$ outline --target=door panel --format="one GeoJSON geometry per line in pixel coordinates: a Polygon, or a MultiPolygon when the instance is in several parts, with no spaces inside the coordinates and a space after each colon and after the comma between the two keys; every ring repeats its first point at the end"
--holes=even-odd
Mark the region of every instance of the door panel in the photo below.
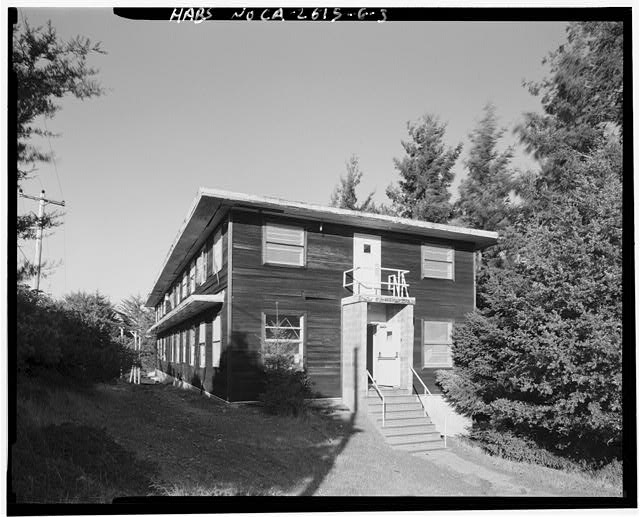
{"type": "Polygon", "coordinates": [[[380,288],[381,247],[381,240],[380,236],[355,233],[353,239],[354,246],[353,253],[354,283],[354,294],[380,294],[380,288]]]}
{"type": "Polygon", "coordinates": [[[398,340],[393,328],[385,325],[378,325],[375,333],[373,337],[373,344],[374,378],[377,384],[385,386],[399,386],[400,382],[400,349],[398,340]]]}

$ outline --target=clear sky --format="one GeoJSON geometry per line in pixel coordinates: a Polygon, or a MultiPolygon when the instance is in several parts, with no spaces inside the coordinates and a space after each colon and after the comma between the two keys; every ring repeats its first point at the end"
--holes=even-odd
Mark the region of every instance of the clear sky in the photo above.
{"type": "MultiPolygon", "coordinates": [[[[539,100],[522,87],[522,80],[538,80],[547,73],[540,61],[564,40],[566,24],[555,22],[398,22],[376,23],[229,22],[181,23],[131,21],[114,16],[110,9],[19,9],[33,26],[50,20],[64,39],[80,34],[100,42],[108,53],[92,59],[107,94],[90,100],[64,99],[63,108],[46,126],[62,136],[51,140],[59,181],[53,164],[41,164],[36,178],[24,184],[24,191],[37,194],[44,187],[51,198],[67,201],[64,224],[44,240],[43,258],[58,265],[40,285],[56,297],[75,290],[100,291],[116,303],[131,294],[147,295],[199,186],[326,204],[350,154],[358,154],[363,172],[362,195],[375,188],[377,201],[385,201],[384,189],[398,178],[392,158],[402,156],[407,122],[431,111],[448,123],[446,138],[450,144],[464,143],[463,153],[456,166],[455,192],[464,171],[468,137],[488,100],[495,102],[502,124],[508,129],[503,146],[515,142],[511,131],[525,111],[540,110],[539,100]]],[[[37,209],[35,201],[18,200],[19,213],[37,209]]],[[[535,165],[521,152],[515,164],[522,168],[535,165]]],[[[32,258],[33,244],[23,249],[32,258]]]]}

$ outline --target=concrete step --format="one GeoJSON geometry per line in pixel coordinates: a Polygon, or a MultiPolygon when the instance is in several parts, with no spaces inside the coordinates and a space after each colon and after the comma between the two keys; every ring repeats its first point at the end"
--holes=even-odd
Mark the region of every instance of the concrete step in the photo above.
{"type": "MultiPolygon", "coordinates": [[[[386,402],[386,413],[392,412],[418,410],[422,411],[423,409],[421,404],[416,401],[411,402],[386,402]]],[[[372,404],[368,405],[369,413],[373,414],[377,413],[381,413],[383,409],[382,403],[378,404],[372,404]]]]}
{"type": "MultiPolygon", "coordinates": [[[[387,404],[392,403],[406,403],[419,401],[418,400],[415,395],[396,395],[389,397],[385,396],[385,401],[387,404]]],[[[366,399],[368,405],[382,405],[382,400],[378,397],[370,397],[366,399]]]]}
{"type": "Polygon", "coordinates": [[[416,423],[416,424],[397,426],[386,426],[383,428],[379,428],[384,437],[396,436],[411,434],[424,434],[436,432],[435,424],[427,423],[416,423]]]}
{"type": "Polygon", "coordinates": [[[391,446],[396,450],[400,450],[412,453],[419,453],[431,450],[444,448],[444,442],[442,438],[438,437],[437,439],[420,441],[422,442],[410,443],[396,444],[391,446]]]}
{"type": "Polygon", "coordinates": [[[430,433],[410,434],[405,435],[391,436],[385,437],[385,440],[391,445],[398,445],[415,444],[430,443],[434,441],[443,441],[439,433],[437,432],[430,433]]]}
{"type": "MultiPolygon", "coordinates": [[[[424,417],[424,413],[422,409],[423,408],[409,409],[394,410],[387,408],[385,415],[385,419],[390,420],[390,419],[411,418],[419,418],[424,417]]],[[[376,418],[382,418],[382,410],[375,410],[369,413],[376,418]]]]}
{"type": "MultiPolygon", "coordinates": [[[[408,396],[415,395],[412,390],[408,389],[391,389],[387,390],[383,389],[381,391],[384,397],[408,396]]],[[[375,398],[380,398],[377,391],[374,389],[369,389],[367,395],[368,397],[375,398]]]]}
{"type": "MultiPolygon", "coordinates": [[[[425,416],[421,409],[420,411],[405,411],[386,413],[385,416],[385,420],[387,427],[400,427],[406,425],[431,424],[431,420],[428,415],[425,416]]],[[[373,413],[375,414],[370,414],[371,418],[375,419],[378,423],[382,422],[382,413],[373,413]]]]}

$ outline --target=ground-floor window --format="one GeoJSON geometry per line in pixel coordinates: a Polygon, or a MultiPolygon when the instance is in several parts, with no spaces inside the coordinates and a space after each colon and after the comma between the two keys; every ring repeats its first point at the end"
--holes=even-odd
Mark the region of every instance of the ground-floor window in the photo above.
{"type": "Polygon", "coordinates": [[[451,348],[452,322],[448,321],[423,320],[422,336],[423,350],[423,367],[448,367],[452,366],[451,348]]]}
{"type": "Polygon", "coordinates": [[[214,319],[212,325],[212,367],[219,367],[220,363],[221,347],[221,322],[220,313],[214,319]]]}
{"type": "Polygon", "coordinates": [[[206,326],[205,322],[201,322],[199,326],[198,338],[199,346],[199,367],[206,367],[206,326]]]}
{"type": "Polygon", "coordinates": [[[181,337],[182,351],[181,360],[182,364],[187,362],[186,358],[187,350],[187,339],[188,339],[186,330],[181,331],[181,337]]]}
{"type": "Polygon", "coordinates": [[[195,366],[195,348],[196,344],[195,331],[195,327],[194,327],[189,330],[189,343],[190,347],[189,350],[190,354],[189,359],[189,363],[191,366],[195,366]]]}
{"type": "Polygon", "coordinates": [[[263,354],[266,358],[271,355],[283,355],[289,358],[290,362],[297,367],[303,367],[304,339],[304,314],[267,312],[263,314],[263,354]]]}

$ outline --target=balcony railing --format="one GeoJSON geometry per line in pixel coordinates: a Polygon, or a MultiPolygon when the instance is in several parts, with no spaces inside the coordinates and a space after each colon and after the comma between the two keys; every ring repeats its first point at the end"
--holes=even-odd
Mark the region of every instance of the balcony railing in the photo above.
{"type": "Polygon", "coordinates": [[[343,273],[343,288],[350,289],[353,294],[371,294],[381,296],[389,296],[401,298],[409,298],[408,289],[409,285],[406,281],[405,275],[410,271],[390,268],[380,268],[370,269],[357,267],[348,270],[343,273]],[[382,279],[386,277],[386,281],[382,279]]]}

